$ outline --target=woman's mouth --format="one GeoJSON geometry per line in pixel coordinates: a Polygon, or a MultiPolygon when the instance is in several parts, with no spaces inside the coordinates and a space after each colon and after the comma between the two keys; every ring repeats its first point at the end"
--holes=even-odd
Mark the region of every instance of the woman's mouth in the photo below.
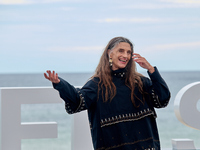
{"type": "Polygon", "coordinates": [[[127,60],[120,59],[118,60],[124,63],[128,62],[127,61],[127,60]]]}

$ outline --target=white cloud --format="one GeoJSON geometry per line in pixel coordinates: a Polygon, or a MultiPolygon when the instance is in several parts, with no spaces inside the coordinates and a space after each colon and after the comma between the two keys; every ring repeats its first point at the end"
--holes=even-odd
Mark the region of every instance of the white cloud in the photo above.
{"type": "Polygon", "coordinates": [[[124,6],[120,6],[120,8],[125,9],[159,9],[172,8],[176,7],[177,9],[178,6],[171,4],[165,4],[159,3],[161,4],[156,4],[148,3],[150,4],[146,3],[145,4],[141,3],[138,3],[140,4],[128,5],[124,6]]]}
{"type": "Polygon", "coordinates": [[[159,0],[159,3],[146,3],[148,2],[144,3],[140,2],[132,4],[130,3],[129,5],[125,4],[122,5],[117,8],[122,9],[162,9],[179,8],[195,8],[200,7],[200,0],[159,0]]]}
{"type": "MultiPolygon", "coordinates": [[[[7,25],[1,26],[4,30],[5,31],[7,30],[12,31],[14,31],[10,33],[13,35],[14,35],[13,32],[15,32],[15,34],[18,33],[22,32],[29,33],[37,33],[35,32],[39,33],[38,32],[42,33],[51,32],[54,30],[50,25],[34,24],[19,24],[21,25],[15,24],[10,24],[12,25],[7,25]]],[[[18,36],[17,34],[16,36],[18,36]]]]}
{"type": "Polygon", "coordinates": [[[77,9],[74,7],[61,7],[60,9],[64,11],[71,11],[77,9]]]}
{"type": "Polygon", "coordinates": [[[91,1],[89,0],[0,0],[0,6],[1,4],[4,5],[10,5],[21,4],[19,5],[28,4],[33,4],[44,3],[48,3],[63,2],[81,2],[85,1],[83,2],[87,1],[91,1]]]}
{"type": "Polygon", "coordinates": [[[28,4],[33,3],[29,0],[0,0],[0,4],[8,5],[13,4],[28,4]]]}
{"type": "Polygon", "coordinates": [[[145,52],[159,52],[164,51],[177,50],[188,49],[190,50],[198,48],[200,49],[200,41],[198,41],[196,42],[179,43],[165,44],[160,45],[156,45],[145,47],[144,47],[142,51],[145,52]]]}
{"type": "Polygon", "coordinates": [[[107,23],[121,23],[119,22],[124,23],[153,23],[163,21],[167,21],[165,18],[165,20],[158,18],[107,18],[103,19],[100,19],[96,20],[97,22],[104,23],[104,22],[107,23]]]}
{"type": "Polygon", "coordinates": [[[162,2],[168,2],[172,4],[172,6],[176,7],[191,8],[200,7],[200,0],[159,0],[162,2]]]}
{"type": "Polygon", "coordinates": [[[103,51],[104,47],[102,46],[78,46],[74,47],[52,47],[47,49],[47,51],[63,52],[96,52],[94,53],[99,52],[103,51]]]}
{"type": "Polygon", "coordinates": [[[44,3],[59,2],[64,0],[47,0],[49,1],[45,0],[39,0],[41,1],[35,0],[0,0],[0,4],[7,5],[23,4],[29,4],[40,3],[44,3]]]}
{"type": "Polygon", "coordinates": [[[200,1],[198,0],[161,0],[161,1],[174,3],[185,4],[200,4],[200,1]]]}

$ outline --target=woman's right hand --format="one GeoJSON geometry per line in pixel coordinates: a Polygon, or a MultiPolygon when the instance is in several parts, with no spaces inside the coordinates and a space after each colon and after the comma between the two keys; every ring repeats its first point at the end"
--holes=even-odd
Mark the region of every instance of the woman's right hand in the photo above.
{"type": "Polygon", "coordinates": [[[60,78],[59,80],[58,75],[59,74],[55,73],[55,71],[52,72],[49,70],[46,71],[47,73],[48,74],[44,73],[44,77],[50,81],[57,84],[60,82],[60,78]]]}

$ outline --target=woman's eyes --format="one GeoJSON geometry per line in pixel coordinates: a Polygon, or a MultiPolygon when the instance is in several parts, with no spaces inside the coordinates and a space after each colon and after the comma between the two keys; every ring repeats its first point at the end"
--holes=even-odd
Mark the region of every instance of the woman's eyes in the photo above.
{"type": "MultiPolygon", "coordinates": [[[[119,50],[120,53],[124,53],[126,51],[123,49],[119,49],[119,50]]],[[[131,54],[131,51],[127,51],[127,54],[131,54]]]]}
{"type": "Polygon", "coordinates": [[[119,49],[119,52],[124,52],[124,50],[123,49],[119,49]]]}
{"type": "Polygon", "coordinates": [[[126,52],[129,54],[131,54],[131,51],[126,52]]]}

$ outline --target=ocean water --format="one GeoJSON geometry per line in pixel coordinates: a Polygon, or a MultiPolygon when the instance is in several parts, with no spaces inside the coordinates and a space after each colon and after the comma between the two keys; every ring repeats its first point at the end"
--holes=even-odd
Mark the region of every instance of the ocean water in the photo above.
{"type": "MultiPolygon", "coordinates": [[[[64,108],[64,103],[62,104],[46,104],[22,105],[21,110],[21,118],[22,122],[43,122],[54,121],[58,123],[58,138],[54,139],[34,139],[22,140],[22,150],[37,150],[35,149],[44,150],[71,150],[71,135],[72,119],[72,115],[67,114],[64,108]]],[[[193,139],[195,144],[196,148],[200,148],[200,131],[188,127],[179,122],[176,117],[174,111],[174,99],[179,90],[185,86],[191,83],[195,82],[200,81],[200,71],[198,72],[161,72],[162,77],[164,78],[168,85],[171,92],[171,99],[169,104],[167,108],[161,109],[156,109],[157,114],[158,116],[157,121],[160,137],[161,144],[162,148],[172,148],[171,140],[179,138],[186,138],[193,139]]],[[[50,82],[44,78],[43,73],[39,74],[0,74],[0,87],[40,87],[53,86],[50,82]]],[[[86,82],[92,75],[92,73],[60,73],[59,76],[63,78],[73,85],[76,86],[83,86],[86,82]]],[[[148,74],[142,73],[146,76],[148,74]]],[[[200,119],[200,117],[196,119],[200,119]]]]}

